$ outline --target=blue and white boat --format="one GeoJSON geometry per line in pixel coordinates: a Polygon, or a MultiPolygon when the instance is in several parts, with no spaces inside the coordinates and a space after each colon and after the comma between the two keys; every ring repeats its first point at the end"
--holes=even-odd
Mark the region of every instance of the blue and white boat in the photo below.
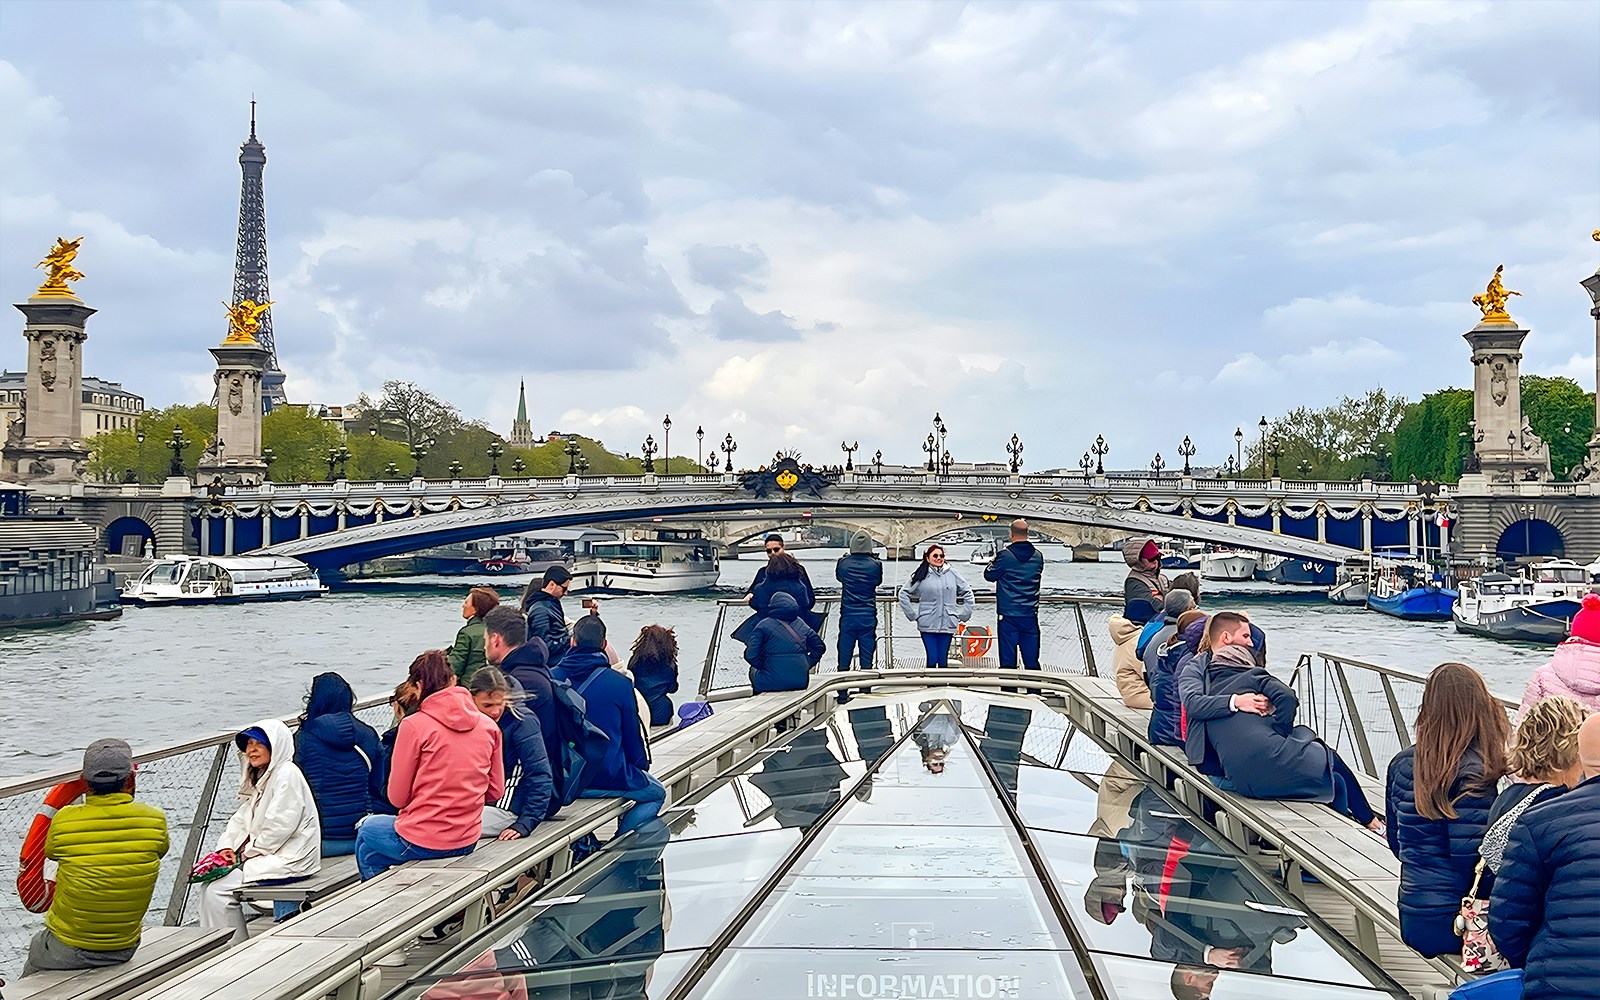
{"type": "Polygon", "coordinates": [[[1406,620],[1427,621],[1449,621],[1458,595],[1456,590],[1445,586],[1429,564],[1422,562],[1393,562],[1376,565],[1369,580],[1366,604],[1368,608],[1406,620]]]}
{"type": "Polygon", "coordinates": [[[1254,575],[1256,580],[1278,584],[1309,586],[1329,586],[1335,583],[1336,567],[1331,564],[1315,560],[1272,554],[1266,554],[1259,558],[1254,575]]]}
{"type": "Polygon", "coordinates": [[[1484,573],[1474,580],[1463,581],[1452,616],[1457,631],[1496,639],[1540,643],[1551,645],[1561,643],[1570,634],[1571,622],[1590,586],[1586,569],[1571,561],[1560,559],[1535,565],[1529,574],[1484,573]]]}

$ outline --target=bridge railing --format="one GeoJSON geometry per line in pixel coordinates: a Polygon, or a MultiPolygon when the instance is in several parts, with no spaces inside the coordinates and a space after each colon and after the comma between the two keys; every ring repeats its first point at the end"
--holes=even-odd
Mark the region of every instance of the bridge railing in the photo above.
{"type": "MultiPolygon", "coordinates": [[[[156,889],[144,922],[148,926],[182,924],[189,908],[190,888],[187,877],[197,859],[213,847],[214,830],[220,831],[238,805],[239,756],[233,741],[237,729],[135,753],[137,799],[160,807],[166,812],[171,846],[160,867],[156,889]]],[[[19,866],[19,850],[49,787],[79,778],[78,770],[0,781],[0,904],[0,979],[18,978],[31,935],[44,924],[42,915],[28,914],[13,890],[19,866]]],[[[358,701],[356,716],[381,731],[394,725],[387,694],[358,701]]],[[[293,731],[299,727],[298,715],[283,720],[293,731]]],[[[254,720],[241,719],[239,729],[254,720]]]]}
{"type": "MultiPolygon", "coordinates": [[[[1319,652],[1300,655],[1290,681],[1300,700],[1298,721],[1311,727],[1353,767],[1373,776],[1384,776],[1391,757],[1414,744],[1416,718],[1427,676],[1332,653],[1319,652]]],[[[1517,699],[1495,696],[1513,721],[1520,703],[1517,699]]]]}
{"type": "MultiPolygon", "coordinates": [[[[1095,675],[1110,671],[1112,652],[1108,621],[1123,608],[1121,599],[1067,595],[1045,595],[1040,600],[1041,664],[1050,669],[1095,675]]],[[[741,601],[720,601],[716,622],[706,651],[698,689],[702,696],[749,685],[749,666],[744,659],[745,646],[732,633],[755,613],[741,601]]],[[[893,595],[879,593],[877,641],[873,665],[874,669],[921,668],[925,665],[923,646],[914,623],[905,620],[893,595]]],[[[838,671],[838,596],[823,596],[818,597],[815,610],[825,616],[819,632],[828,648],[815,672],[830,673],[838,671]]],[[[983,626],[992,638],[998,631],[994,595],[978,595],[977,608],[967,627],[983,626]]],[[[954,667],[979,662],[998,663],[994,649],[973,661],[967,660],[965,644],[958,640],[951,645],[950,665],[954,667]]]]}

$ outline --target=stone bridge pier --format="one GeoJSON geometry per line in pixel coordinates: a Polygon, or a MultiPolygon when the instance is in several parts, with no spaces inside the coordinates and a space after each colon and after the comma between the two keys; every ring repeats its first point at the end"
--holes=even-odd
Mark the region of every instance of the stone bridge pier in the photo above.
{"type": "Polygon", "coordinates": [[[42,486],[29,500],[35,510],[48,513],[60,511],[93,527],[99,536],[101,553],[109,559],[138,557],[149,551],[158,556],[199,552],[191,513],[195,502],[193,483],[186,478],[174,478],[161,485],[139,484],[114,485],[74,484],[69,488],[42,486]]]}

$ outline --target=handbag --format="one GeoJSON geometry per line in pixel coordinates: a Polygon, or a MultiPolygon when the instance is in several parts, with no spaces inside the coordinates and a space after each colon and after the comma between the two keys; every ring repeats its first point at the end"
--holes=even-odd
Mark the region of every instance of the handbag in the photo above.
{"type": "Polygon", "coordinates": [[[196,863],[189,876],[190,883],[207,883],[218,879],[240,867],[242,863],[242,851],[236,853],[234,862],[229,862],[221,852],[212,852],[205,855],[196,863]]]}
{"type": "Polygon", "coordinates": [[[1472,886],[1462,899],[1461,908],[1454,922],[1455,931],[1463,939],[1461,963],[1465,972],[1479,974],[1507,969],[1508,964],[1496,947],[1488,931],[1489,899],[1478,899],[1478,887],[1491,855],[1502,862],[1511,829],[1521,814],[1535,802],[1549,785],[1545,783],[1532,790],[1486,831],[1480,850],[1480,859],[1475,869],[1472,886]]]}
{"type": "Polygon", "coordinates": [[[1524,969],[1511,969],[1492,974],[1466,983],[1458,987],[1449,994],[1448,1000],[1519,1000],[1523,995],[1524,969]]]}

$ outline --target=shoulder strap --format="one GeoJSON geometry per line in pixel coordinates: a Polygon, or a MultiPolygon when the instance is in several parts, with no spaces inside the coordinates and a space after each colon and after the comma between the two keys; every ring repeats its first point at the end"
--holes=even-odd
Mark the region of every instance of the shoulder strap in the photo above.
{"type": "Polygon", "coordinates": [[[598,668],[590,672],[590,673],[576,689],[577,693],[582,697],[588,687],[600,673],[602,669],[611,669],[607,667],[605,668],[598,668]]]}
{"type": "Polygon", "coordinates": [[[795,630],[790,622],[778,620],[779,624],[784,628],[795,641],[803,643],[803,639],[795,630]]]}

